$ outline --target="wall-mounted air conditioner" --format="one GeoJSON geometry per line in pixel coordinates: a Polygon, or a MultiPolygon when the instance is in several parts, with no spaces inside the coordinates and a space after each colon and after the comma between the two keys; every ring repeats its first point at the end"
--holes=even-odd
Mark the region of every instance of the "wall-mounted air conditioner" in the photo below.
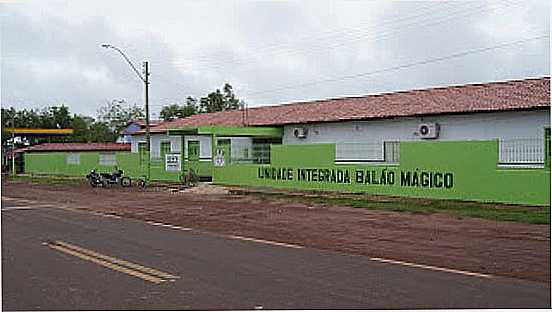
{"type": "Polygon", "coordinates": [[[293,133],[295,137],[300,139],[305,138],[306,138],[308,133],[308,129],[303,127],[299,127],[301,128],[294,128],[293,133]]]}
{"type": "Polygon", "coordinates": [[[435,139],[439,137],[439,135],[440,127],[438,123],[422,123],[418,125],[418,128],[417,133],[420,138],[425,139],[435,139]]]}

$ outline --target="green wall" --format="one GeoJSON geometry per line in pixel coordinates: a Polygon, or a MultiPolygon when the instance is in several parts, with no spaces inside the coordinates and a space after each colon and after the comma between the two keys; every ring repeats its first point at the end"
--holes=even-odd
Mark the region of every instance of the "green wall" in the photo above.
{"type": "Polygon", "coordinates": [[[550,205],[550,166],[540,169],[503,168],[497,167],[498,153],[498,141],[433,141],[429,142],[401,142],[400,151],[400,165],[371,165],[367,164],[335,165],[335,145],[281,145],[272,147],[271,165],[231,165],[214,168],[214,181],[221,184],[259,186],[353,192],[431,198],[467,200],[538,205],[550,205]]]}
{"type": "MultiPolygon", "coordinates": [[[[80,156],[80,164],[66,164],[67,152],[43,152],[39,153],[28,153],[24,154],[25,160],[25,173],[71,176],[85,176],[91,169],[96,169],[102,172],[108,172],[113,170],[117,167],[125,171],[125,174],[133,178],[141,178],[146,176],[147,168],[146,162],[141,163],[139,153],[123,152],[117,152],[116,155],[117,166],[103,166],[99,164],[99,152],[79,152],[80,156]]],[[[175,182],[180,180],[180,172],[166,171],[164,161],[158,160],[152,160],[150,164],[150,174],[152,180],[175,182]]],[[[203,177],[211,177],[212,173],[212,162],[199,161],[194,163],[184,160],[182,164],[184,172],[189,168],[191,163],[193,168],[197,174],[203,177]]]]}
{"type": "MultiPolygon", "coordinates": [[[[28,153],[24,154],[25,160],[25,173],[73,176],[85,176],[90,170],[95,169],[102,172],[109,172],[117,168],[124,170],[125,174],[133,178],[140,178],[146,175],[147,168],[145,162],[140,163],[139,153],[121,152],[116,153],[117,166],[103,166],[99,164],[99,152],[80,152],[80,164],[66,164],[67,152],[43,152],[41,153],[28,153]]],[[[151,161],[150,170],[152,180],[175,181],[179,181],[180,172],[166,172],[162,161],[151,161]]]]}

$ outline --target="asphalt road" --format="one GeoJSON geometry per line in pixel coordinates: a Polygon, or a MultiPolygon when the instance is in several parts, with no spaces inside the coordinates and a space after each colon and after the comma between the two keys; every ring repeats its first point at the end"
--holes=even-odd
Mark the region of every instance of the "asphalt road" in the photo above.
{"type": "Polygon", "coordinates": [[[293,246],[278,245],[211,234],[198,231],[166,227],[133,220],[96,215],[3,200],[2,205],[2,310],[191,310],[313,309],[525,308],[550,308],[550,286],[546,284],[491,276],[470,275],[466,273],[377,261],[371,258],[293,246]]]}

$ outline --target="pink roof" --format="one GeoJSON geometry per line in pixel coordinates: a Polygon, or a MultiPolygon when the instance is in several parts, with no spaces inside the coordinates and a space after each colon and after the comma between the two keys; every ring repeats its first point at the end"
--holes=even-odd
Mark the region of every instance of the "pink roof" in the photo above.
{"type": "MultiPolygon", "coordinates": [[[[361,120],[396,117],[442,114],[501,111],[546,108],[550,108],[550,77],[543,77],[531,79],[486,83],[387,93],[382,94],[294,103],[272,106],[257,107],[248,109],[247,125],[252,126],[272,126],[318,122],[330,122],[350,120],[361,120]]],[[[186,126],[216,125],[221,126],[243,126],[243,111],[239,110],[198,114],[185,118],[163,123],[150,129],[152,133],[164,132],[168,129],[186,126]]],[[[136,133],[144,133],[143,129],[136,133]]]]}
{"type": "MultiPolygon", "coordinates": [[[[137,124],[140,126],[144,126],[145,128],[146,123],[145,119],[136,119],[128,122],[127,125],[129,125],[133,123],[137,124]]],[[[150,120],[150,126],[154,126],[159,124],[163,122],[163,120],[150,120]]]]}
{"type": "Polygon", "coordinates": [[[24,149],[25,152],[37,152],[68,151],[130,151],[132,146],[128,143],[42,143],[44,144],[35,145],[24,149]]]}

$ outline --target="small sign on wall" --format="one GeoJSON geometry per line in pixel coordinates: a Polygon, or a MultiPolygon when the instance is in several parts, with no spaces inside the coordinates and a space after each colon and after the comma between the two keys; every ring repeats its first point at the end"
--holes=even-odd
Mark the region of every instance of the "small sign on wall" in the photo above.
{"type": "Polygon", "coordinates": [[[224,150],[222,149],[217,149],[216,152],[216,154],[214,158],[214,166],[219,167],[223,167],[225,164],[224,150]]]}
{"type": "Polygon", "coordinates": [[[174,172],[175,171],[181,171],[181,155],[179,154],[166,154],[165,157],[165,170],[168,171],[174,172]]]}

